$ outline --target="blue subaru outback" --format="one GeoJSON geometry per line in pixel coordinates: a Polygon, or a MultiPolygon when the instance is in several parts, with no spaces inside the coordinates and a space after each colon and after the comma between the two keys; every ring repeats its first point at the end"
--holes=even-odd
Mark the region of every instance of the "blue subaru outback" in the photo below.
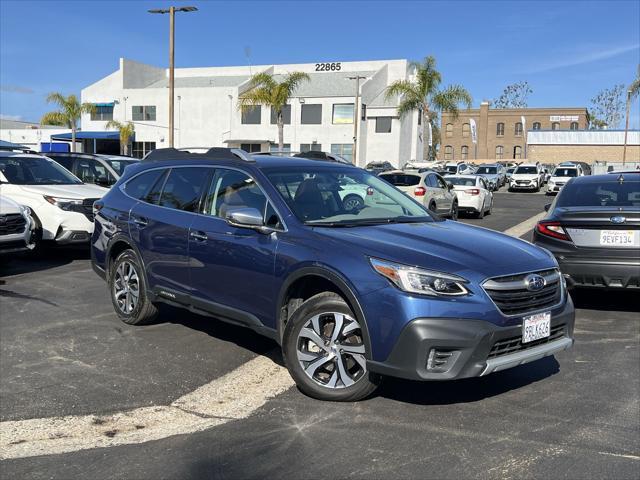
{"type": "Polygon", "coordinates": [[[92,240],[92,260],[95,271],[105,279],[116,313],[126,324],[138,325],[153,321],[162,302],[251,328],[279,342],[289,371],[302,392],[322,400],[355,401],[372,393],[383,374],[417,380],[446,380],[481,376],[539,359],[570,347],[573,343],[574,309],[555,259],[549,252],[524,241],[495,232],[439,218],[383,180],[352,165],[322,160],[251,155],[235,150],[213,148],[203,153],[166,149],[155,150],[140,163],[127,168],[122,178],[95,206],[95,229],[92,240]]]}

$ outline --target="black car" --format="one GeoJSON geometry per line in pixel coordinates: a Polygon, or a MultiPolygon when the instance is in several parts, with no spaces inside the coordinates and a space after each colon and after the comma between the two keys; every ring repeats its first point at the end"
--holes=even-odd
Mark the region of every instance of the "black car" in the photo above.
{"type": "Polygon", "coordinates": [[[123,174],[126,167],[140,161],[136,158],[123,156],[96,154],[68,152],[51,152],[44,154],[64,167],[78,177],[85,183],[94,184],[108,188],[114,185],[123,174]]]}
{"type": "Polygon", "coordinates": [[[544,207],[549,214],[536,225],[533,238],[535,244],[551,251],[558,261],[569,287],[597,287],[611,289],[640,289],[640,173],[626,173],[618,175],[610,174],[591,176],[573,177],[562,189],[553,203],[544,207]]]}
{"type": "Polygon", "coordinates": [[[371,162],[365,165],[365,169],[375,175],[379,175],[379,174],[384,172],[394,170],[395,168],[388,160],[383,162],[371,162]]]}

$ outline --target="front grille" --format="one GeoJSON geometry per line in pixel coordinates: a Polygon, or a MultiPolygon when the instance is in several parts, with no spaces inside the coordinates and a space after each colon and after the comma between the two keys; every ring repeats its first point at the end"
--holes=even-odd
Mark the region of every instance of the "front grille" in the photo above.
{"type": "Polygon", "coordinates": [[[488,356],[488,359],[493,358],[528,349],[539,345],[548,343],[558,339],[564,336],[564,330],[565,324],[561,324],[551,328],[549,337],[544,338],[523,344],[521,335],[497,341],[493,346],[488,356]]]}
{"type": "Polygon", "coordinates": [[[96,198],[88,198],[83,200],[82,205],[77,205],[73,206],[72,210],[84,214],[92,223],[94,220],[93,207],[93,203],[100,199],[96,198]]]}
{"type": "Polygon", "coordinates": [[[517,180],[516,183],[519,184],[528,184],[531,182],[527,180],[517,180]]]}
{"type": "Polygon", "coordinates": [[[483,288],[503,314],[510,316],[520,315],[556,306],[562,299],[562,280],[559,272],[555,269],[494,278],[487,281],[483,284],[483,288]],[[532,273],[535,273],[545,278],[545,286],[539,291],[531,291],[527,289],[525,278],[532,273]]]}
{"type": "Polygon", "coordinates": [[[0,235],[7,235],[20,233],[24,232],[26,224],[26,219],[22,215],[18,213],[19,214],[4,214],[0,215],[0,235]]]}

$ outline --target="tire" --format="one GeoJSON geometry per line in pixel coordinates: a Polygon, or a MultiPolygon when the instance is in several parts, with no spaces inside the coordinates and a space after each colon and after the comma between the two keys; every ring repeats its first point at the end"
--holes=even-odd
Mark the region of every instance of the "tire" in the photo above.
{"type": "Polygon", "coordinates": [[[485,213],[484,202],[480,209],[476,215],[476,218],[481,219],[483,219],[485,215],[485,213]]]}
{"type": "Polygon", "coordinates": [[[486,215],[491,215],[492,213],[493,201],[493,197],[490,202],[489,208],[487,212],[486,211],[486,215]]]}
{"type": "Polygon", "coordinates": [[[157,307],[149,300],[146,290],[146,282],[141,263],[134,251],[129,249],[122,252],[111,265],[108,282],[109,290],[113,305],[117,315],[125,323],[131,325],[142,325],[150,323],[155,319],[158,313],[157,307]],[[122,296],[124,291],[124,301],[122,296]]]}
{"type": "Polygon", "coordinates": [[[458,206],[458,202],[456,201],[454,201],[451,209],[450,216],[451,220],[456,221],[458,220],[459,215],[458,206]]]}
{"type": "Polygon", "coordinates": [[[309,298],[295,311],[285,327],[282,345],[284,360],[291,375],[300,390],[306,395],[320,400],[352,402],[369,397],[376,389],[381,377],[366,370],[367,348],[362,329],[354,314],[343,298],[332,292],[324,292],[309,298]],[[333,335],[336,324],[340,327],[337,336],[333,335]]]}
{"type": "Polygon", "coordinates": [[[539,192],[541,187],[539,183],[537,183],[534,192],[537,192],[535,193],[539,192]]]}
{"type": "Polygon", "coordinates": [[[432,201],[429,205],[428,209],[432,212],[432,213],[437,214],[437,208],[436,203],[432,201]]]}
{"type": "Polygon", "coordinates": [[[353,210],[360,209],[364,207],[364,201],[359,195],[353,194],[348,194],[343,200],[343,207],[348,211],[353,210]]]}

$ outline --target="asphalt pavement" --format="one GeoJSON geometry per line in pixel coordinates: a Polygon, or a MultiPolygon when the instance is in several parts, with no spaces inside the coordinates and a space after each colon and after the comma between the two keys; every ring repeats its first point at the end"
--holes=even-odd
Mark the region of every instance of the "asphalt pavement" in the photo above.
{"type": "MultiPolygon", "coordinates": [[[[640,478],[640,306],[630,293],[579,292],[573,295],[577,307],[575,347],[566,352],[483,378],[448,382],[413,382],[388,378],[374,397],[354,404],[336,404],[309,399],[293,388],[272,399],[247,418],[231,421],[202,431],[134,444],[7,460],[0,463],[2,478],[154,478],[263,478],[267,477],[350,478],[640,478]]],[[[179,310],[165,309],[160,322],[146,327],[128,327],[116,318],[103,281],[92,272],[87,251],[75,248],[50,250],[43,259],[17,257],[0,267],[0,421],[13,421],[69,415],[106,415],[138,407],[165,405],[269,352],[272,356],[276,345],[251,331],[179,310]]],[[[460,219],[467,223],[503,231],[541,212],[550,199],[542,194],[512,194],[497,192],[493,214],[482,219],[460,219]]]]}

